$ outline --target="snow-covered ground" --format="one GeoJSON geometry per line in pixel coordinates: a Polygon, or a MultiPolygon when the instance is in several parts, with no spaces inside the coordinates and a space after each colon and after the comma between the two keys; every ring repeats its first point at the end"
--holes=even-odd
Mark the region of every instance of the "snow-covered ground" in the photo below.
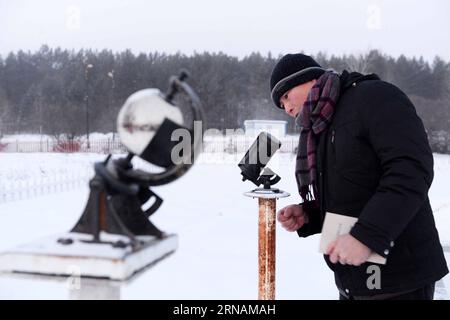
{"type": "MultiPolygon", "coordinates": [[[[257,299],[257,203],[254,199],[243,197],[243,193],[254,188],[250,182],[242,182],[237,164],[243,155],[211,154],[201,156],[198,162],[185,176],[171,184],[153,189],[166,200],[161,208],[152,219],[163,230],[178,233],[180,240],[180,246],[176,253],[128,283],[121,286],[102,282],[102,286],[113,292],[112,296],[126,299],[257,299]]],[[[83,209],[88,196],[87,179],[93,174],[92,163],[103,159],[105,155],[87,154],[29,154],[1,153],[0,158],[0,191],[8,189],[10,195],[0,202],[0,251],[52,234],[70,229],[77,220],[83,209]],[[38,189],[40,181],[51,181],[52,187],[38,189]],[[26,192],[33,187],[42,192],[26,192]]],[[[336,299],[337,295],[332,274],[318,252],[318,236],[300,240],[295,233],[289,233],[277,226],[277,274],[276,299],[336,299]]],[[[0,276],[0,298],[66,299],[76,295],[67,281],[54,281],[6,276],[0,276]]],[[[435,154],[435,179],[429,194],[443,245],[450,245],[450,198],[448,194],[450,182],[450,156],[435,154]]],[[[283,178],[277,187],[292,193],[292,197],[278,200],[278,208],[298,201],[293,173],[294,156],[283,154],[272,160],[270,167],[283,178]]],[[[445,280],[446,293],[440,289],[438,297],[450,299],[450,280],[448,276],[445,280]]],[[[87,283],[86,287],[99,288],[99,283],[87,283]]],[[[450,252],[446,257],[450,262],[450,252]]]]}

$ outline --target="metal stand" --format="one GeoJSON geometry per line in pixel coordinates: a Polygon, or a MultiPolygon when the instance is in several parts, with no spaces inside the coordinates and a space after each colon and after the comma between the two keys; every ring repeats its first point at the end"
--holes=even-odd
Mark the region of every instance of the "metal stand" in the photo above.
{"type": "Polygon", "coordinates": [[[202,139],[205,128],[205,117],[200,99],[187,82],[188,72],[182,71],[179,76],[170,77],[168,90],[165,94],[154,88],[140,90],[129,97],[118,114],[118,131],[121,136],[121,142],[129,152],[126,157],[113,160],[110,154],[106,160],[95,164],[95,176],[90,182],[90,195],[82,215],[70,232],[55,235],[16,247],[0,254],[0,273],[13,274],[19,273],[55,277],[70,277],[75,269],[80,278],[97,278],[125,281],[165,258],[178,248],[178,235],[162,232],[148,219],[160,206],[163,200],[149,188],[167,184],[176,180],[185,174],[192,166],[202,147],[202,139]],[[171,140],[172,133],[178,129],[183,129],[195,134],[190,144],[190,149],[184,150],[181,163],[172,161],[172,151],[177,142],[171,140]],[[131,161],[134,155],[165,170],[155,173],[147,172],[134,168],[131,161]],[[189,105],[192,116],[191,123],[184,123],[182,113],[173,99],[180,94],[185,95],[183,101],[189,105]],[[196,134],[196,121],[201,121],[204,127],[196,134]],[[155,199],[148,209],[142,209],[151,199],[155,199]]]}
{"type": "MultiPolygon", "coordinates": [[[[162,203],[162,199],[155,194],[146,186],[141,186],[138,178],[132,179],[131,176],[136,173],[127,159],[121,159],[114,161],[108,157],[105,162],[95,164],[95,169],[96,175],[90,182],[90,195],[84,212],[79,220],[70,232],[89,234],[92,235],[92,240],[82,240],[88,243],[97,243],[110,244],[114,247],[122,247],[131,246],[134,251],[140,248],[143,244],[136,239],[136,236],[153,236],[160,239],[164,238],[164,233],[155,226],[148,218],[158,209],[162,203]],[[100,234],[101,231],[111,234],[116,234],[125,236],[130,240],[126,242],[121,240],[116,242],[108,242],[101,239],[100,234]],[[148,201],[151,197],[155,197],[155,202],[149,209],[144,212],[141,208],[144,203],[148,201]],[[120,173],[124,182],[113,175],[107,168],[107,166],[114,166],[114,172],[120,173]]],[[[72,245],[74,241],[70,238],[59,238],[58,243],[65,245],[72,245]]]]}
{"type": "Polygon", "coordinates": [[[0,280],[6,280],[19,287],[26,287],[29,291],[18,297],[13,295],[13,298],[24,299],[51,299],[88,300],[121,300],[124,289],[135,283],[146,270],[144,269],[125,280],[114,280],[99,278],[84,277],[80,274],[80,270],[73,266],[67,276],[60,276],[26,273],[7,273],[0,272],[0,280]],[[42,295],[36,293],[41,291],[42,295]],[[54,296],[56,292],[59,296],[54,296]]]}

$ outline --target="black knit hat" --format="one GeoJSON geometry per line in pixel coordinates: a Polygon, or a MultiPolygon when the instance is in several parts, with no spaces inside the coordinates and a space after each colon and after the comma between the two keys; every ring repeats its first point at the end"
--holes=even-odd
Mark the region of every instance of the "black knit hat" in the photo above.
{"type": "Polygon", "coordinates": [[[286,92],[294,87],[320,77],[325,71],[314,59],[307,55],[302,54],[287,54],[280,59],[273,69],[270,81],[270,87],[272,100],[278,108],[281,108],[280,103],[280,99],[286,92]]]}

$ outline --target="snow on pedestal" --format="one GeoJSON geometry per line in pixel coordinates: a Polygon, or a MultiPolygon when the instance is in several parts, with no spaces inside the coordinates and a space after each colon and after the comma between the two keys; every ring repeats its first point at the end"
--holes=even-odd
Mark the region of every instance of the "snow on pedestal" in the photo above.
{"type": "MultiPolygon", "coordinates": [[[[162,239],[149,236],[138,236],[137,239],[143,242],[142,247],[134,251],[128,246],[124,248],[115,248],[111,244],[82,242],[82,240],[91,240],[92,235],[77,233],[66,233],[48,237],[32,243],[26,244],[0,254],[0,272],[38,274],[60,276],[74,276],[112,279],[113,280],[126,280],[138,272],[154,264],[176,250],[178,245],[178,237],[174,235],[168,235],[162,239]],[[62,238],[69,238],[75,241],[71,244],[65,245],[57,242],[62,238]]],[[[120,240],[125,241],[129,240],[124,236],[102,233],[101,237],[103,241],[115,242],[120,240]]]]}

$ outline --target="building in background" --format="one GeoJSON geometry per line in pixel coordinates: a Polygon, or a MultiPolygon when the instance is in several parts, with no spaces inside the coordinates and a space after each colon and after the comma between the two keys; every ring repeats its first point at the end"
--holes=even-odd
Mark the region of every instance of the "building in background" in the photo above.
{"type": "Polygon", "coordinates": [[[279,139],[286,137],[287,127],[287,121],[271,120],[246,120],[244,122],[245,132],[246,136],[257,136],[260,132],[264,131],[269,133],[273,135],[279,139]]]}

